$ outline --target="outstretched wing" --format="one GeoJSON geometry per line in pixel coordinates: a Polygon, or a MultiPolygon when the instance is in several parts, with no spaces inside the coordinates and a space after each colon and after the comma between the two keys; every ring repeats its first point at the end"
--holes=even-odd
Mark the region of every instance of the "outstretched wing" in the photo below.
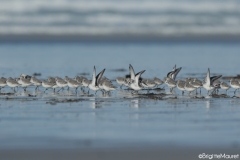
{"type": "Polygon", "coordinates": [[[105,69],[103,69],[96,77],[95,87],[96,86],[98,86],[99,82],[101,79],[105,71],[105,69]]]}
{"type": "Polygon", "coordinates": [[[168,78],[172,78],[173,71],[172,71],[168,73],[167,76],[168,78]]]}
{"type": "Polygon", "coordinates": [[[135,78],[135,73],[133,68],[131,64],[129,64],[129,70],[131,79],[134,80],[135,78]]]}
{"type": "Polygon", "coordinates": [[[210,78],[210,69],[208,67],[208,71],[205,79],[205,83],[209,86],[210,86],[210,81],[211,83],[210,78]]]}
{"type": "Polygon", "coordinates": [[[177,70],[176,69],[176,63],[172,70],[173,71],[177,70]]]}
{"type": "Polygon", "coordinates": [[[212,83],[223,76],[222,75],[218,75],[220,76],[214,76],[210,78],[210,85],[214,84],[212,83]]]}
{"type": "Polygon", "coordinates": [[[137,73],[135,79],[136,84],[139,84],[139,79],[141,76],[143,72],[144,74],[145,70],[142,71],[137,73]]]}
{"type": "Polygon", "coordinates": [[[175,69],[175,71],[173,73],[171,78],[172,78],[174,81],[176,77],[182,68],[182,67],[175,69]]]}
{"type": "Polygon", "coordinates": [[[96,82],[96,69],[94,65],[94,67],[92,77],[92,84],[93,86],[96,82]]]}

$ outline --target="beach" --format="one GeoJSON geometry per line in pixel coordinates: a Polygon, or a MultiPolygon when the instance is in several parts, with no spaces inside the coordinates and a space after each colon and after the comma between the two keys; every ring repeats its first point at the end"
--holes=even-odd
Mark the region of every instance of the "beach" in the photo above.
{"type": "MultiPolygon", "coordinates": [[[[86,159],[97,159],[101,157],[105,159],[121,158],[132,159],[145,159],[151,155],[151,159],[167,158],[198,159],[198,155],[202,153],[217,154],[221,153],[238,154],[240,144],[239,139],[239,92],[234,98],[233,89],[228,90],[228,97],[214,97],[208,96],[206,91],[202,88],[202,94],[195,96],[182,95],[176,88],[172,96],[167,86],[164,90],[156,90],[150,91],[158,96],[162,93],[170,94],[157,99],[147,95],[147,90],[140,91],[140,95],[132,95],[129,90],[119,88],[109,96],[103,96],[100,91],[96,96],[91,90],[89,95],[83,93],[79,90],[77,94],[73,90],[54,93],[51,89],[45,93],[43,88],[36,92],[33,87],[28,88],[26,93],[20,87],[15,94],[6,95],[2,93],[12,93],[12,90],[7,87],[1,90],[0,134],[0,150],[2,159],[36,159],[65,159],[70,156],[73,160],[79,157],[86,159]]],[[[216,42],[208,43],[193,42],[179,43],[158,42],[150,43],[84,43],[80,42],[62,43],[57,42],[47,43],[4,43],[0,44],[2,76],[7,77],[18,77],[23,73],[30,75],[39,73],[38,79],[45,79],[49,76],[72,77],[82,74],[90,80],[94,64],[98,72],[106,68],[104,75],[113,81],[114,85],[119,87],[115,81],[116,76],[123,76],[129,73],[128,66],[131,62],[137,72],[144,69],[147,71],[141,77],[148,78],[158,77],[163,79],[175,64],[182,69],[177,78],[182,79],[189,77],[204,78],[208,67],[211,68],[211,75],[237,76],[239,63],[237,58],[239,49],[238,41],[229,43],[216,42]],[[193,58],[191,53],[195,53],[193,58]]],[[[225,94],[225,91],[220,91],[220,94],[225,94]]]]}

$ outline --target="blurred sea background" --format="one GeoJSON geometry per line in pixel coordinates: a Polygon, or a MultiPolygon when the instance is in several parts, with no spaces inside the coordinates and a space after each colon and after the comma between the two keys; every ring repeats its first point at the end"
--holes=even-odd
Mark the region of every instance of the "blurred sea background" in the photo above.
{"type": "Polygon", "coordinates": [[[219,38],[226,39],[239,38],[240,32],[240,2],[237,0],[228,1],[224,0],[213,0],[211,1],[205,0],[131,0],[52,0],[0,0],[0,40],[29,39],[38,39],[49,40],[47,39],[68,40],[78,39],[85,40],[104,40],[101,38],[119,39],[126,40],[130,39],[137,40],[150,40],[175,38],[184,39],[197,39],[201,38],[208,39],[215,39],[219,40],[219,38]]]}

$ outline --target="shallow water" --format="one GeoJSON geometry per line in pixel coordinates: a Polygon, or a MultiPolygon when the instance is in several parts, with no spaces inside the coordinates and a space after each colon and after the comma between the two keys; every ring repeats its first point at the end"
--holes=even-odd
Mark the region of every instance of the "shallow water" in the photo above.
{"type": "MultiPolygon", "coordinates": [[[[20,88],[16,95],[8,96],[2,95],[0,101],[0,148],[102,148],[137,147],[141,148],[159,146],[169,147],[173,146],[186,147],[240,147],[239,135],[240,131],[240,98],[214,98],[207,96],[205,91],[201,92],[205,99],[195,99],[188,96],[181,96],[179,91],[175,90],[175,95],[170,95],[170,99],[156,100],[131,95],[129,91],[123,90],[114,91],[110,97],[104,97],[99,93],[95,96],[89,96],[81,94],[75,95],[73,91],[69,94],[65,92],[58,95],[51,92],[43,93],[43,89],[36,94],[31,86],[25,94],[20,88]],[[71,99],[81,100],[77,102],[56,103],[53,99],[71,99]],[[37,97],[29,97],[28,93],[33,95],[37,97]]],[[[222,74],[226,76],[234,76],[238,74],[240,45],[236,42],[234,43],[145,43],[30,43],[4,43],[0,45],[0,62],[1,76],[10,77],[18,77],[21,73],[32,74],[37,71],[42,74],[39,78],[43,79],[49,76],[66,76],[73,77],[77,74],[86,73],[89,79],[94,65],[96,65],[98,71],[106,67],[105,76],[111,79],[127,74],[130,62],[134,67],[136,72],[146,69],[142,77],[151,78],[155,76],[162,78],[176,65],[183,68],[178,77],[183,78],[191,76],[202,78],[206,75],[207,67],[211,67],[212,74],[222,74]],[[112,71],[119,68],[127,69],[123,72],[112,71]]],[[[11,92],[9,88],[4,88],[1,92],[11,92]]],[[[229,90],[228,94],[233,97],[233,90],[229,90]]]]}

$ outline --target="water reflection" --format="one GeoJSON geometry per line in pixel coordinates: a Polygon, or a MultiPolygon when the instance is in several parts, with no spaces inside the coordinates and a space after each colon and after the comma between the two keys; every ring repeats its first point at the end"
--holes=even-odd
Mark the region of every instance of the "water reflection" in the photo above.
{"type": "Polygon", "coordinates": [[[139,99],[133,99],[132,101],[131,99],[130,107],[137,108],[139,108],[139,99]]]}
{"type": "Polygon", "coordinates": [[[92,98],[90,99],[91,103],[90,104],[91,108],[98,109],[98,108],[102,108],[102,103],[100,101],[96,101],[96,99],[94,98],[92,98]]]}
{"type": "Polygon", "coordinates": [[[206,108],[208,112],[210,108],[210,100],[207,100],[206,103],[206,108]]]}

